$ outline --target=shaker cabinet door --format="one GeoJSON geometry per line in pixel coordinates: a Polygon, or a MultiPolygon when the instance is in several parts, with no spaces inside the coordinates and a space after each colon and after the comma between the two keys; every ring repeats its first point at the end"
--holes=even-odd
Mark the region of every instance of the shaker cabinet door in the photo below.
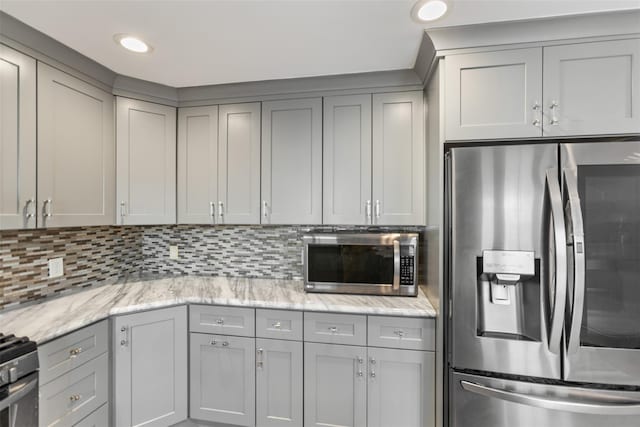
{"type": "Polygon", "coordinates": [[[435,353],[422,351],[387,349],[369,347],[368,352],[368,427],[383,427],[392,426],[415,427],[433,427],[435,423],[435,353]]]}
{"type": "Polygon", "coordinates": [[[379,225],[420,225],[425,223],[425,192],[426,170],[424,127],[425,121],[422,91],[409,92],[377,94],[373,94],[373,201],[373,223],[379,225]]]}
{"type": "Polygon", "coordinates": [[[261,427],[295,427],[303,425],[303,343],[299,341],[291,341],[267,339],[256,339],[256,426],[261,427]]]}
{"type": "Polygon", "coordinates": [[[255,426],[255,338],[190,333],[190,417],[199,420],[244,426],[255,426]]]}
{"type": "Polygon", "coordinates": [[[176,108],[127,98],[117,97],[117,184],[118,224],[126,225],[149,224],[174,224],[176,220],[176,108]]]}
{"type": "Polygon", "coordinates": [[[542,48],[529,48],[500,51],[453,55],[445,57],[445,64],[446,136],[446,140],[473,140],[542,137],[541,103],[542,99],[542,48]]]}
{"type": "Polygon", "coordinates": [[[363,347],[328,344],[305,343],[304,350],[304,426],[309,427],[324,427],[328,426],[343,427],[365,427],[367,423],[367,382],[366,361],[367,349],[363,347]]]}
{"type": "Polygon", "coordinates": [[[323,224],[371,224],[371,216],[371,94],[359,95],[333,96],[324,98],[323,166],[323,224]]]}
{"type": "Polygon", "coordinates": [[[262,120],[262,223],[271,224],[320,224],[322,220],[322,100],[318,98],[272,101],[262,103],[262,120]]]}
{"type": "Polygon", "coordinates": [[[0,44],[0,229],[36,228],[36,61],[31,58],[5,46],[0,44]]]}
{"type": "Polygon", "coordinates": [[[115,425],[123,427],[132,426],[165,426],[175,424],[187,419],[187,322],[186,305],[114,317],[113,322],[114,391],[115,425]]]}
{"type": "Polygon", "coordinates": [[[38,222],[41,227],[112,225],[115,221],[115,157],[114,124],[114,99],[112,95],[72,76],[42,63],[38,63],[38,151],[37,155],[38,169],[38,222]]]}
{"type": "Polygon", "coordinates": [[[261,136],[260,103],[220,105],[219,148],[218,189],[218,224],[260,224],[260,140],[261,136]]]}
{"type": "Polygon", "coordinates": [[[178,187],[177,191],[178,199],[178,224],[216,224],[216,212],[218,177],[218,106],[207,106],[199,107],[180,108],[178,112],[178,187]]]}
{"type": "Polygon", "coordinates": [[[640,133],[640,38],[632,39],[544,47],[544,136],[555,136],[640,133]]]}

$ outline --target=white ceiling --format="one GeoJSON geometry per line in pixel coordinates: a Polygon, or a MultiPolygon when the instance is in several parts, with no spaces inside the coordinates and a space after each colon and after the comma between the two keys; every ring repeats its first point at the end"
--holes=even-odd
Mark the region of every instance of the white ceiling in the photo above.
{"type": "MultiPolygon", "coordinates": [[[[424,26],[414,23],[409,16],[414,0],[129,0],[0,0],[0,9],[100,63],[118,73],[176,87],[412,68],[414,63],[424,26]],[[127,52],[114,43],[113,35],[119,33],[134,33],[155,47],[151,55],[140,55],[127,52]]],[[[452,9],[442,20],[432,23],[432,27],[537,18],[560,15],[635,8],[640,8],[640,0],[452,0],[452,9]]]]}

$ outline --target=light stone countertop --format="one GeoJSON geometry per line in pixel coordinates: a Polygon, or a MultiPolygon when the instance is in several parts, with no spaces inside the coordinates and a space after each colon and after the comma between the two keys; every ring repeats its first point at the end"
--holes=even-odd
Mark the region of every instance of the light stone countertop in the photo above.
{"type": "Polygon", "coordinates": [[[0,312],[0,333],[26,336],[40,344],[110,316],[182,304],[205,304],[295,310],[418,317],[436,317],[436,311],[421,288],[417,297],[374,296],[304,293],[302,281],[289,280],[187,276],[180,276],[150,280],[140,280],[91,288],[65,296],[48,300],[22,308],[0,312]]]}

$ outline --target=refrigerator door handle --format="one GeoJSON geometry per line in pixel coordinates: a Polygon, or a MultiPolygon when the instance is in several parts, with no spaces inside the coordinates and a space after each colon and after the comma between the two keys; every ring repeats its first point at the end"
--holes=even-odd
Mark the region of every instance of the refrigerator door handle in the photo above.
{"type": "Polygon", "coordinates": [[[581,206],[577,183],[577,171],[574,169],[564,169],[563,174],[568,198],[567,211],[567,218],[570,225],[567,244],[568,252],[572,249],[572,270],[568,276],[570,278],[573,291],[573,300],[571,308],[571,323],[568,335],[567,344],[567,354],[573,354],[578,350],[584,306],[585,286],[585,268],[586,264],[585,257],[584,231],[581,206]]]}
{"type": "Polygon", "coordinates": [[[487,386],[464,380],[461,380],[460,383],[463,389],[467,391],[488,397],[539,408],[585,414],[614,415],[640,415],[640,400],[616,398],[614,399],[605,395],[599,395],[595,390],[584,391],[584,398],[565,398],[554,396],[547,396],[531,395],[487,386]]]}
{"type": "Polygon", "coordinates": [[[554,227],[548,231],[551,239],[553,238],[554,245],[549,256],[554,258],[555,271],[553,275],[555,282],[555,289],[553,297],[549,296],[553,301],[553,306],[550,318],[549,345],[549,350],[555,354],[560,354],[566,300],[567,282],[567,259],[566,232],[562,204],[562,197],[558,180],[556,169],[549,169],[546,173],[546,184],[550,202],[551,210],[551,221],[554,227]]]}

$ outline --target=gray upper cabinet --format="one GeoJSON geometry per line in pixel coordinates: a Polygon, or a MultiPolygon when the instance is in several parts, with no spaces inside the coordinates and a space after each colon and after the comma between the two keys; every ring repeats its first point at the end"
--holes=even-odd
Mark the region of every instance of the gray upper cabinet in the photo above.
{"type": "MultiPolygon", "coordinates": [[[[365,427],[367,423],[367,378],[366,365],[367,349],[363,347],[328,344],[305,343],[304,350],[304,426],[309,427],[365,427]]],[[[400,425],[393,422],[391,425],[400,425]]]]}
{"type": "Polygon", "coordinates": [[[633,39],[544,47],[544,136],[589,135],[640,132],[640,38],[633,39]]]}
{"type": "Polygon", "coordinates": [[[373,224],[384,225],[412,225],[425,223],[425,201],[426,175],[425,166],[426,162],[424,128],[425,123],[423,94],[420,90],[410,92],[374,94],[372,110],[373,122],[373,177],[372,182],[373,224]]]}
{"type": "Polygon", "coordinates": [[[446,56],[445,69],[446,140],[472,140],[507,138],[529,138],[542,136],[542,118],[541,114],[542,90],[542,48],[528,48],[446,56]]]}
{"type": "Polygon", "coordinates": [[[176,222],[176,108],[127,98],[117,97],[117,196],[119,224],[127,225],[146,224],[172,224],[176,222]]]}
{"type": "Polygon", "coordinates": [[[38,225],[44,227],[102,225],[115,224],[115,175],[114,107],[112,95],[72,76],[42,63],[38,63],[38,101],[37,112],[38,150],[37,154],[38,174],[38,225]]]}
{"type": "Polygon", "coordinates": [[[5,46],[0,44],[0,229],[35,228],[36,224],[36,62],[31,58],[5,46]]]}
{"type": "Polygon", "coordinates": [[[255,426],[255,338],[190,333],[190,417],[200,420],[245,426],[255,426]]]}
{"type": "Polygon", "coordinates": [[[113,321],[113,338],[115,419],[114,426],[168,426],[187,419],[187,400],[188,396],[187,381],[187,315],[185,305],[115,317],[113,321]]]}
{"type": "Polygon", "coordinates": [[[178,224],[214,224],[216,220],[215,213],[218,196],[217,188],[218,156],[218,106],[214,106],[181,108],[178,111],[178,191],[178,224]]]}
{"type": "Polygon", "coordinates": [[[368,427],[384,427],[391,426],[414,427],[434,427],[435,421],[435,353],[431,352],[374,348],[368,348],[368,427]]]}
{"type": "Polygon", "coordinates": [[[372,143],[371,138],[371,95],[356,95],[334,96],[324,98],[323,167],[323,224],[370,224],[372,211],[371,188],[372,143]]]}
{"type": "Polygon", "coordinates": [[[222,224],[260,224],[260,157],[261,149],[260,140],[261,134],[260,103],[245,103],[247,104],[220,105],[218,188],[218,222],[222,224]]]}
{"type": "Polygon", "coordinates": [[[261,182],[262,194],[262,223],[273,224],[320,224],[322,220],[322,101],[319,97],[307,99],[272,101],[262,103],[262,178],[261,182]]]}
{"type": "Polygon", "coordinates": [[[256,339],[256,426],[261,427],[295,427],[303,425],[303,343],[298,341],[291,341],[267,339],[256,339]]]}

